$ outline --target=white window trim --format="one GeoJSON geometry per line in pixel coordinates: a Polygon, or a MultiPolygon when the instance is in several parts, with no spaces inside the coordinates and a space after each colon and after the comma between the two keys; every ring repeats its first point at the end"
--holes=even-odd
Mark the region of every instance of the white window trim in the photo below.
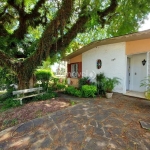
{"type": "Polygon", "coordinates": [[[71,78],[78,78],[78,64],[77,63],[73,63],[72,65],[71,63],[71,78]]]}

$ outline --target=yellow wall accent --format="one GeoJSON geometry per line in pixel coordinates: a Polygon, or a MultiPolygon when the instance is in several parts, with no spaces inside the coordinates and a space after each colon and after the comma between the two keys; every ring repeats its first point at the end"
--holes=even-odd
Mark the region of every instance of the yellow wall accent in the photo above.
{"type": "Polygon", "coordinates": [[[150,51],[150,39],[146,39],[142,40],[132,41],[126,42],[126,55],[130,55],[135,54],[142,53],[150,51]]]}
{"type": "MultiPolygon", "coordinates": [[[[75,57],[70,59],[70,64],[73,63],[82,62],[82,54],[79,55],[75,57]]],[[[72,85],[76,87],[78,87],[78,83],[79,79],[77,78],[70,78],[70,85],[72,85]]]]}
{"type": "Polygon", "coordinates": [[[82,62],[82,54],[79,55],[75,57],[70,59],[70,63],[82,62]]]}

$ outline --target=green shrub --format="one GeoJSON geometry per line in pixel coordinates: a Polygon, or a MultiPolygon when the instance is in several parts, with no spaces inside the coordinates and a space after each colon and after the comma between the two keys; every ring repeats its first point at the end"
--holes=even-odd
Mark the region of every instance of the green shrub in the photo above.
{"type": "Polygon", "coordinates": [[[96,86],[92,85],[86,85],[82,86],[82,89],[80,90],[76,89],[74,86],[70,86],[65,89],[66,93],[69,94],[79,97],[95,97],[96,90],[96,86]]]}
{"type": "Polygon", "coordinates": [[[119,82],[120,79],[116,77],[112,78],[104,78],[103,81],[104,84],[103,85],[104,90],[109,93],[112,93],[112,91],[116,85],[120,84],[120,80],[119,82]]]}
{"type": "Polygon", "coordinates": [[[37,81],[38,80],[45,81],[49,80],[52,75],[51,71],[46,69],[38,69],[35,73],[37,81]]]}
{"type": "Polygon", "coordinates": [[[89,77],[83,77],[79,79],[79,88],[81,89],[83,85],[89,85],[90,84],[90,80],[89,77]]]}
{"type": "Polygon", "coordinates": [[[52,92],[50,93],[46,93],[42,95],[39,95],[33,98],[35,99],[32,100],[36,101],[41,100],[47,100],[53,98],[55,98],[57,96],[56,93],[52,92]]]}
{"type": "Polygon", "coordinates": [[[76,90],[74,86],[69,86],[65,89],[66,93],[70,94],[73,95],[74,95],[75,91],[76,90]]]}
{"type": "Polygon", "coordinates": [[[65,84],[59,83],[56,85],[57,90],[64,90],[66,86],[65,84]]]}
{"type": "Polygon", "coordinates": [[[75,89],[74,94],[74,95],[78,97],[82,97],[82,91],[75,89]]]}
{"type": "Polygon", "coordinates": [[[49,81],[51,76],[52,76],[52,74],[50,70],[44,69],[38,69],[38,71],[37,69],[35,73],[37,81],[41,81],[42,83],[42,87],[47,90],[49,81]]]}
{"type": "Polygon", "coordinates": [[[55,85],[59,83],[59,78],[52,78],[53,84],[55,85]]]}
{"type": "Polygon", "coordinates": [[[66,93],[79,97],[82,97],[82,92],[74,87],[75,86],[70,86],[65,89],[66,93]]]}
{"type": "Polygon", "coordinates": [[[7,92],[1,95],[0,96],[0,102],[2,102],[2,103],[7,99],[11,97],[12,97],[12,92],[10,93],[11,92],[7,92]]]}
{"type": "Polygon", "coordinates": [[[81,89],[83,85],[95,85],[95,83],[90,81],[89,77],[83,77],[79,79],[79,89],[81,89]]]}
{"type": "Polygon", "coordinates": [[[6,110],[7,109],[15,107],[20,106],[20,101],[18,100],[13,100],[13,98],[9,98],[7,99],[3,102],[3,106],[2,109],[6,110]]]}
{"type": "Polygon", "coordinates": [[[51,93],[52,92],[56,90],[51,86],[49,86],[47,90],[47,93],[51,93]]]}
{"type": "Polygon", "coordinates": [[[92,85],[85,85],[83,86],[82,87],[82,96],[85,97],[95,97],[95,94],[97,90],[96,86],[92,85]]]}
{"type": "Polygon", "coordinates": [[[142,80],[141,81],[140,87],[143,87],[141,86],[145,87],[146,91],[145,89],[145,96],[149,101],[150,99],[150,76],[147,77],[142,80]]]}
{"type": "Polygon", "coordinates": [[[105,78],[105,77],[104,73],[99,73],[101,74],[97,74],[96,77],[97,91],[97,93],[101,95],[105,95],[104,82],[103,82],[105,78]]]}

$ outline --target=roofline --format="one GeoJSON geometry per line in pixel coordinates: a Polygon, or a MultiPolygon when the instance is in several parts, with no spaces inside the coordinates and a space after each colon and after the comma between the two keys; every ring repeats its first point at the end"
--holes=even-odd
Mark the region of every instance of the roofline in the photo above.
{"type": "Polygon", "coordinates": [[[114,37],[101,40],[95,41],[83,47],[68,55],[63,58],[63,60],[67,60],[66,61],[83,53],[93,48],[98,46],[110,44],[124,42],[139,40],[146,39],[150,38],[150,29],[148,30],[146,30],[142,31],[129,34],[128,34],[121,36],[114,37]]]}

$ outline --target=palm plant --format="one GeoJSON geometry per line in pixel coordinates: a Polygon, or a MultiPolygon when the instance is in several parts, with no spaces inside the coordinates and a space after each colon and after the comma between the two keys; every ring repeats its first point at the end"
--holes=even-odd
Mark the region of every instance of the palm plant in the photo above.
{"type": "Polygon", "coordinates": [[[101,74],[97,74],[96,77],[97,89],[97,93],[100,95],[104,95],[105,93],[105,91],[103,87],[104,87],[104,82],[103,81],[105,77],[104,73],[99,73],[101,74]]]}
{"type": "Polygon", "coordinates": [[[146,89],[145,93],[145,97],[150,100],[150,76],[146,77],[145,79],[141,80],[141,85],[140,83],[141,88],[143,85],[146,89]]]}
{"type": "Polygon", "coordinates": [[[150,91],[150,76],[148,77],[144,78],[146,79],[141,80],[141,82],[140,86],[142,87],[142,86],[146,87],[147,91],[150,91]]]}
{"type": "Polygon", "coordinates": [[[103,81],[103,86],[104,90],[108,93],[112,93],[112,91],[116,85],[117,85],[121,82],[119,81],[120,79],[116,77],[113,78],[104,78],[103,81]]]}

